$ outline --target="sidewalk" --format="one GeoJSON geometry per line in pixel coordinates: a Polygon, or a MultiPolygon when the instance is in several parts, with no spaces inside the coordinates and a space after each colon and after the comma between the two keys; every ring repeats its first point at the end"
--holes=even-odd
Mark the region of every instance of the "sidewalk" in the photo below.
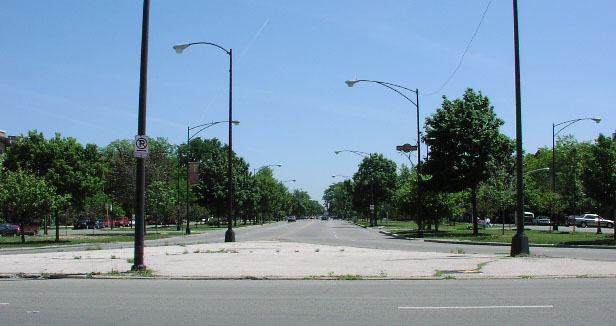
{"type": "MultiPolygon", "coordinates": [[[[540,278],[563,277],[616,277],[616,261],[607,261],[538,257],[524,257],[514,258],[502,255],[412,252],[406,251],[371,249],[269,241],[251,242],[219,243],[178,246],[146,247],[144,262],[153,277],[170,278],[213,279],[427,279],[454,278],[458,279],[479,278],[540,278]]],[[[126,277],[135,277],[130,271],[132,264],[133,248],[118,249],[7,255],[0,256],[0,277],[126,277]]]]}

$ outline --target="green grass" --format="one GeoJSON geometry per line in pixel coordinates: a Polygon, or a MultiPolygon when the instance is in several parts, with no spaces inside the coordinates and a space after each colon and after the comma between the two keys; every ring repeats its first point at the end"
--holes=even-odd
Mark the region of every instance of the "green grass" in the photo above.
{"type": "MultiPolygon", "coordinates": [[[[78,235],[72,235],[66,236],[60,235],[60,242],[55,242],[55,235],[26,236],[26,242],[22,244],[20,237],[0,237],[0,248],[38,247],[64,245],[85,244],[97,244],[123,242],[134,242],[134,234],[82,234],[78,235]]],[[[178,236],[178,233],[160,233],[156,234],[152,232],[148,232],[145,236],[145,240],[161,239],[178,236]]],[[[89,248],[95,248],[89,250],[96,250],[99,248],[95,246],[89,248]]]]}
{"type": "MultiPolygon", "coordinates": [[[[554,232],[535,230],[526,230],[525,232],[529,239],[529,243],[536,244],[575,245],[589,245],[616,246],[616,242],[611,234],[597,234],[590,232],[554,232]]],[[[514,230],[510,231],[506,230],[504,236],[501,229],[480,229],[478,235],[473,235],[472,230],[446,229],[442,229],[438,232],[434,231],[424,231],[424,237],[430,239],[464,240],[482,242],[511,243],[513,236],[517,233],[514,230]]],[[[416,230],[392,230],[393,232],[402,236],[414,237],[416,234],[416,230]]]]}
{"type": "MultiPolygon", "coordinates": [[[[459,223],[454,226],[444,225],[439,225],[439,231],[429,230],[424,230],[424,237],[428,239],[463,240],[482,242],[511,243],[512,238],[516,233],[514,225],[511,231],[507,226],[503,236],[502,229],[497,227],[486,229],[480,226],[478,235],[472,235],[472,224],[468,223],[459,223]]],[[[575,245],[587,245],[616,246],[616,242],[612,234],[597,234],[593,232],[555,232],[535,230],[526,230],[525,232],[529,238],[529,242],[534,244],[575,245]]],[[[383,226],[385,229],[404,237],[415,237],[417,232],[417,226],[415,222],[409,221],[390,221],[389,225],[385,225],[379,220],[379,226],[383,226]]],[[[362,221],[360,224],[369,226],[369,222],[362,221]]]]}

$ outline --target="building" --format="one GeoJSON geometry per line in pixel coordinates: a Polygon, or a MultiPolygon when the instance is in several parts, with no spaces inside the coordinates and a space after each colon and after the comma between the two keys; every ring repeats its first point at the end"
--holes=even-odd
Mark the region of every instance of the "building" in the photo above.
{"type": "Polygon", "coordinates": [[[17,137],[14,136],[8,136],[7,138],[6,132],[2,130],[0,130],[0,156],[3,156],[7,149],[10,145],[12,141],[17,137]]]}

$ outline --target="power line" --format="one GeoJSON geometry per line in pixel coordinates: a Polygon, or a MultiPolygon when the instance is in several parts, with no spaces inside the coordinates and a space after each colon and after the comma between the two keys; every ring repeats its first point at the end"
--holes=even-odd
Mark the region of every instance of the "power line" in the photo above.
{"type": "Polygon", "coordinates": [[[469,49],[483,22],[492,1],[493,0],[489,0],[478,25],[475,30],[469,42],[466,47],[460,60],[457,66],[452,73],[447,79],[441,86],[439,89],[434,92],[430,93],[425,93],[422,95],[433,95],[440,92],[450,81],[454,76],[457,72],[461,66],[466,55],[469,49]]]}

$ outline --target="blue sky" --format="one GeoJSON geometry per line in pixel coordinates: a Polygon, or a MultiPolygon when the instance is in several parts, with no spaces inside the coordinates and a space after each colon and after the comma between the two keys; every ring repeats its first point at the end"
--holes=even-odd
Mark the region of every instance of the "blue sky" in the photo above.
{"type": "MultiPolygon", "coordinates": [[[[515,105],[512,0],[492,0],[483,22],[456,75],[441,88],[457,66],[489,0],[279,1],[238,0],[216,1],[173,1],[151,0],[147,134],[151,137],[167,137],[172,144],[185,143],[187,126],[228,119],[228,55],[212,46],[193,46],[178,56],[171,47],[179,43],[205,41],[234,49],[234,118],[242,122],[234,131],[234,150],[248,161],[253,168],[268,164],[284,164],[274,172],[279,180],[297,179],[288,188],[305,190],[318,201],[335,174],[353,175],[361,158],[350,153],[335,155],[334,150],[346,149],[382,153],[399,164],[408,164],[408,159],[396,152],[395,146],[416,141],[416,108],[396,93],[375,84],[361,83],[350,89],[343,82],[348,79],[373,79],[420,89],[421,125],[442,104],[442,94],[453,99],[461,96],[467,86],[481,91],[490,98],[499,117],[506,120],[501,132],[515,138],[515,105]]],[[[36,1],[2,0],[0,10],[0,129],[17,136],[35,128],[50,138],[56,131],[82,142],[105,146],[114,139],[134,138],[137,127],[142,1],[130,0],[85,1],[75,0],[36,1]]],[[[616,88],[615,1],[607,0],[519,0],[524,149],[529,152],[551,144],[551,124],[582,117],[601,117],[600,125],[584,120],[562,131],[582,141],[592,141],[599,133],[610,134],[616,130],[613,95],[616,88]]],[[[199,135],[228,141],[226,126],[214,126],[199,135]]]]}

